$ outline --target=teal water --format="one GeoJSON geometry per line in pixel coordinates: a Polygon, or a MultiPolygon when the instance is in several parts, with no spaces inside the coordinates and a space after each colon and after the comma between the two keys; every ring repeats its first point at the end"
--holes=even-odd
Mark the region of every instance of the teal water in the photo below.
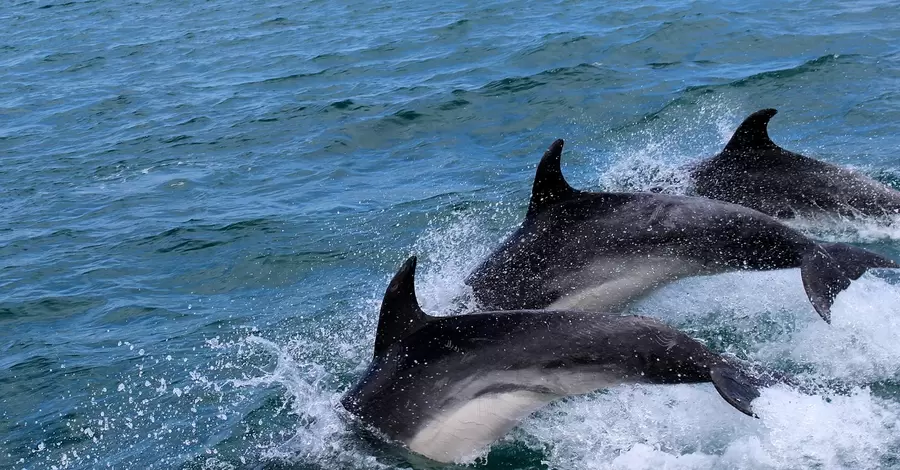
{"type": "MultiPolygon", "coordinates": [[[[420,255],[420,297],[427,311],[441,313],[459,307],[465,275],[518,221],[524,212],[535,165],[553,138],[568,140],[563,169],[577,187],[690,192],[684,164],[715,154],[744,116],[763,107],[779,108],[770,133],[786,148],[859,169],[889,184],[900,185],[900,22],[893,2],[653,1],[638,5],[573,1],[536,4],[504,1],[457,3],[217,0],[202,2],[7,1],[0,10],[0,209],[0,468],[242,468],[355,469],[408,467],[402,460],[361,443],[336,413],[337,400],[361,373],[370,354],[378,305],[388,278],[408,254],[420,255]]],[[[760,421],[733,412],[709,386],[624,387],[558,403],[532,417],[470,466],[493,469],[700,468],[900,468],[900,295],[896,274],[867,275],[838,298],[830,328],[809,307],[796,270],[690,279],[665,288],[632,309],[680,327],[718,349],[815,380],[839,381],[845,393],[805,396],[786,390],[770,390],[760,400],[760,421]]],[[[818,238],[851,242],[900,258],[900,222],[825,220],[791,222],[818,238]]]]}

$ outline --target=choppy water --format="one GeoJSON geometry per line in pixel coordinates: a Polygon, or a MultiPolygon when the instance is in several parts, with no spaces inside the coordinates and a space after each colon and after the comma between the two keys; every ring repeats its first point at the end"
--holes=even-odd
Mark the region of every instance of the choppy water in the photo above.
{"type": "MultiPolygon", "coordinates": [[[[389,276],[410,252],[421,256],[420,298],[431,313],[454,308],[465,274],[520,220],[537,160],[554,137],[568,139],[563,169],[577,187],[685,191],[690,185],[681,165],[716,153],[745,114],[767,106],[780,109],[770,128],[774,139],[787,148],[860,169],[890,184],[900,183],[900,24],[894,2],[655,1],[633,6],[625,2],[488,2],[472,3],[215,0],[206,2],[6,1],[0,11],[0,209],[0,468],[389,468],[405,464],[360,444],[334,411],[339,396],[361,373],[370,353],[378,304],[389,276]]],[[[767,391],[758,404],[763,418],[755,421],[734,412],[710,386],[624,387],[555,404],[533,416],[473,465],[482,468],[900,468],[900,282],[895,274],[867,275],[837,299],[832,327],[818,319],[804,296],[797,271],[783,271],[687,280],[664,289],[633,309],[687,330],[716,348],[815,380],[838,381],[845,393],[807,396],[780,389],[767,391]]],[[[819,238],[848,241],[900,258],[900,226],[869,221],[819,220],[795,223],[819,238]]]]}

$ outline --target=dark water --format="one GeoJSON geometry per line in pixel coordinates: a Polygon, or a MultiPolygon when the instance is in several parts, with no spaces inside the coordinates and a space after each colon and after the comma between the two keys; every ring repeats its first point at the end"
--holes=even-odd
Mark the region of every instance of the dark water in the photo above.
{"type": "MultiPolygon", "coordinates": [[[[0,468],[388,468],[406,465],[359,442],[334,410],[341,393],[357,378],[369,357],[377,309],[386,281],[406,255],[417,253],[422,267],[420,297],[428,311],[447,311],[462,294],[464,276],[522,217],[536,160],[555,137],[568,139],[563,170],[579,188],[689,190],[683,164],[716,153],[745,114],[767,106],[780,109],[770,131],[782,146],[860,169],[890,184],[900,183],[900,22],[893,2],[658,1],[636,5],[595,2],[484,2],[469,4],[405,2],[111,1],[61,2],[5,2],[0,9],[0,209],[0,468]]],[[[559,403],[535,415],[473,464],[482,468],[900,468],[900,291],[891,275],[868,275],[838,298],[831,328],[819,320],[806,301],[796,270],[687,280],[662,290],[633,309],[681,327],[716,348],[784,370],[842,383],[847,393],[828,397],[773,389],[760,398],[761,421],[735,414],[709,386],[625,387],[559,403]]],[[[817,220],[794,223],[819,238],[848,241],[900,258],[900,224],[817,220]]]]}

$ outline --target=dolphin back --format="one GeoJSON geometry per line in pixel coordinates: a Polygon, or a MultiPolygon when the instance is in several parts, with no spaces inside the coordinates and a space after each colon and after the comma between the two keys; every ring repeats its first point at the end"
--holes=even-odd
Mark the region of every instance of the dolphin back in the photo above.
{"type": "Polygon", "coordinates": [[[731,139],[719,154],[696,165],[691,169],[695,194],[706,197],[743,205],[780,218],[791,218],[801,214],[836,213],[846,217],[862,215],[879,217],[896,213],[900,206],[900,192],[861,173],[786,150],[772,141],[768,133],[768,123],[777,112],[773,109],[763,109],[748,116],[736,130],[731,139]]]}

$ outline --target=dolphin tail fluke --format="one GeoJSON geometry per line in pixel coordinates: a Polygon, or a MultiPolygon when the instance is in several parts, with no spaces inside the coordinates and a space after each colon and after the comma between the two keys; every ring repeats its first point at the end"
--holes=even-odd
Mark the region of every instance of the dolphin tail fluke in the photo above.
{"type": "Polygon", "coordinates": [[[743,372],[739,367],[723,361],[715,365],[710,368],[710,377],[716,389],[727,402],[740,411],[748,416],[757,417],[751,407],[751,402],[760,396],[758,388],[760,384],[758,380],[743,372]]]}
{"type": "Polygon", "coordinates": [[[815,309],[826,322],[831,323],[830,308],[836,296],[850,285],[851,281],[857,279],[869,269],[874,268],[898,268],[897,263],[880,255],[863,249],[840,243],[824,243],[811,250],[804,258],[801,267],[801,275],[805,289],[815,309]]]}
{"type": "Polygon", "coordinates": [[[801,268],[801,276],[804,287],[810,301],[817,312],[827,323],[831,324],[831,314],[830,310],[833,302],[838,293],[850,286],[851,279],[840,267],[837,261],[821,246],[817,246],[803,257],[801,268]]]}

